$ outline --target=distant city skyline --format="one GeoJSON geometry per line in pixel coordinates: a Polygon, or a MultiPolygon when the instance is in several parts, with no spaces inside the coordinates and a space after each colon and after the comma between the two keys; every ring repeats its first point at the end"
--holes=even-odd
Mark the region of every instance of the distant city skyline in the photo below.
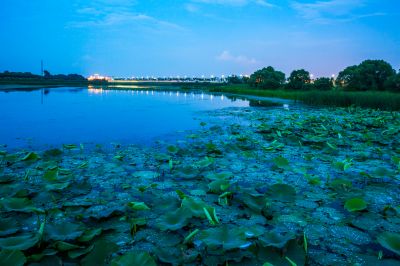
{"type": "Polygon", "coordinates": [[[0,30],[3,37],[0,43],[0,71],[27,71],[40,75],[42,59],[46,70],[53,74],[66,73],[76,73],[89,76],[95,73],[117,77],[168,77],[172,76],[205,77],[237,74],[248,75],[263,67],[272,66],[288,75],[292,70],[304,68],[316,77],[336,75],[347,66],[358,64],[365,59],[382,59],[390,63],[397,71],[400,67],[400,2],[395,0],[380,1],[374,0],[269,0],[192,0],[186,1],[84,0],[4,0],[0,12],[0,30]]]}

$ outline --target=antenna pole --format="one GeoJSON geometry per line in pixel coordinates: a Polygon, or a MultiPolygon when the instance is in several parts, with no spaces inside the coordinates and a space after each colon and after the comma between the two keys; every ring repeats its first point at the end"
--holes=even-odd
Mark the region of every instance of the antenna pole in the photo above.
{"type": "Polygon", "coordinates": [[[41,75],[44,76],[43,62],[43,60],[41,60],[41,75]]]}

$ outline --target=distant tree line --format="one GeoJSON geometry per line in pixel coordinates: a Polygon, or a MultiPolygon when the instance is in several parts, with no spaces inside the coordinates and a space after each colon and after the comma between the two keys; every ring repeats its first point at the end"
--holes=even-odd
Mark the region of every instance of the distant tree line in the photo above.
{"type": "Polygon", "coordinates": [[[256,71],[248,78],[241,78],[237,76],[230,76],[227,83],[235,84],[246,83],[258,89],[279,89],[302,90],[331,90],[335,89],[340,90],[363,91],[370,90],[385,91],[393,91],[400,92],[400,69],[397,73],[390,64],[382,60],[364,60],[361,64],[347,67],[339,73],[336,79],[327,77],[322,77],[312,80],[309,72],[303,69],[294,70],[287,79],[284,73],[275,69],[270,66],[256,71]]]}
{"type": "Polygon", "coordinates": [[[0,73],[0,79],[7,80],[15,80],[22,79],[39,80],[37,79],[44,80],[58,80],[79,81],[83,81],[87,79],[81,75],[77,74],[69,74],[67,75],[63,74],[51,75],[49,71],[45,70],[44,71],[44,75],[39,75],[33,74],[29,72],[13,72],[5,71],[2,73],[0,73]]]}

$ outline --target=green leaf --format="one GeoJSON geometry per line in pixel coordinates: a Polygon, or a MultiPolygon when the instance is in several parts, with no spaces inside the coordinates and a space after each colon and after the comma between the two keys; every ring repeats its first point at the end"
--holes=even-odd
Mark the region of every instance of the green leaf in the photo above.
{"type": "Polygon", "coordinates": [[[291,240],[295,238],[295,236],[289,233],[285,235],[283,235],[279,233],[274,231],[270,231],[259,237],[259,240],[262,246],[267,247],[272,246],[280,249],[284,247],[291,240]]]}
{"type": "Polygon", "coordinates": [[[83,225],[65,222],[64,223],[52,224],[47,224],[45,232],[48,239],[64,241],[70,240],[74,240],[79,237],[84,233],[84,229],[83,225]]]}
{"type": "Polygon", "coordinates": [[[296,194],[295,188],[291,186],[286,184],[275,184],[268,188],[268,195],[269,195],[271,199],[283,202],[292,202],[295,200],[296,194]]]}
{"type": "Polygon", "coordinates": [[[24,265],[26,261],[26,257],[25,256],[21,251],[17,250],[2,250],[0,253],[0,263],[5,266],[22,266],[24,265]]]}
{"type": "Polygon", "coordinates": [[[200,232],[200,230],[199,229],[195,229],[194,231],[189,234],[189,235],[185,237],[183,244],[187,244],[187,243],[191,242],[191,241],[194,237],[194,236],[200,232]]]}
{"type": "Polygon", "coordinates": [[[112,260],[111,265],[112,266],[157,266],[157,265],[154,259],[146,252],[136,251],[132,251],[127,253],[112,260]]]}
{"type": "Polygon", "coordinates": [[[49,181],[56,181],[58,178],[59,171],[58,173],[58,168],[54,168],[56,169],[49,170],[44,173],[43,178],[44,180],[49,181]]]}
{"type": "Polygon", "coordinates": [[[22,161],[36,161],[40,159],[39,155],[34,152],[30,152],[26,154],[21,160],[22,161]]]}
{"type": "Polygon", "coordinates": [[[59,183],[47,184],[45,185],[45,189],[48,191],[59,191],[63,190],[69,186],[70,184],[70,182],[62,182],[64,183],[59,183]]]}
{"type": "Polygon", "coordinates": [[[44,213],[44,211],[40,209],[34,207],[32,203],[29,199],[25,198],[7,198],[1,200],[0,203],[5,210],[7,211],[11,211],[28,213],[32,212],[37,213],[44,213]]]}
{"type": "Polygon", "coordinates": [[[215,208],[211,207],[204,207],[203,210],[206,217],[210,223],[211,225],[215,225],[219,224],[219,220],[217,216],[215,208]]]}
{"type": "Polygon", "coordinates": [[[86,248],[84,248],[72,250],[68,252],[68,256],[73,259],[77,258],[88,253],[92,251],[94,247],[94,245],[91,245],[86,248]]]}
{"type": "Polygon", "coordinates": [[[18,236],[5,238],[0,238],[0,248],[7,250],[26,250],[30,248],[35,246],[40,240],[40,235],[35,233],[36,234],[26,234],[18,236]]]}
{"type": "Polygon", "coordinates": [[[400,255],[400,234],[391,232],[384,232],[379,235],[377,239],[378,243],[387,249],[397,254],[398,255],[400,255]]]}
{"type": "Polygon", "coordinates": [[[173,145],[171,145],[167,147],[167,151],[172,154],[174,154],[178,153],[179,149],[179,148],[173,145]]]}
{"type": "Polygon", "coordinates": [[[63,144],[63,148],[68,150],[77,149],[77,145],[75,144],[63,144]]]}
{"type": "Polygon", "coordinates": [[[127,206],[133,210],[150,210],[150,208],[143,202],[129,202],[127,206]]]}
{"type": "Polygon", "coordinates": [[[277,167],[283,169],[288,169],[290,168],[289,163],[289,161],[285,158],[281,156],[279,156],[275,158],[274,157],[273,162],[276,166],[277,167]]]}
{"type": "Polygon", "coordinates": [[[132,173],[133,177],[141,179],[154,179],[159,177],[159,173],[151,171],[138,171],[136,172],[132,173]]]}
{"type": "Polygon", "coordinates": [[[188,211],[191,215],[192,216],[200,218],[205,218],[205,215],[203,209],[204,208],[208,207],[203,201],[199,199],[195,199],[190,197],[185,197],[182,201],[182,207],[183,209],[187,209],[188,211]]]}
{"type": "Polygon", "coordinates": [[[115,243],[105,240],[100,240],[96,242],[95,242],[93,250],[86,256],[82,259],[81,264],[83,266],[98,266],[105,265],[106,260],[114,253],[119,250],[119,248],[115,243]]]}
{"type": "Polygon", "coordinates": [[[16,219],[10,218],[1,218],[0,221],[0,237],[1,237],[13,234],[19,231],[18,225],[15,220],[16,219]]]}
{"type": "Polygon", "coordinates": [[[160,230],[164,231],[169,230],[174,231],[178,230],[182,228],[188,224],[189,220],[192,216],[191,212],[185,208],[180,208],[175,211],[169,212],[165,215],[161,217],[157,225],[160,229],[160,230]]]}
{"type": "Polygon", "coordinates": [[[226,225],[222,225],[222,226],[205,230],[200,233],[199,238],[201,240],[208,246],[215,248],[221,247],[225,250],[228,250],[240,248],[244,248],[248,247],[251,243],[246,238],[243,232],[238,228],[234,227],[230,228],[226,225]]]}
{"type": "Polygon", "coordinates": [[[359,198],[353,198],[348,200],[347,200],[344,205],[344,208],[350,212],[360,211],[365,209],[367,208],[367,204],[363,199],[359,198]]]}
{"type": "Polygon", "coordinates": [[[90,241],[96,236],[100,235],[102,233],[102,229],[100,228],[96,229],[94,229],[86,230],[78,239],[79,242],[86,242],[90,241]]]}
{"type": "Polygon", "coordinates": [[[73,244],[61,241],[57,241],[54,245],[55,245],[56,249],[60,251],[67,251],[80,248],[82,247],[73,244]]]}
{"type": "Polygon", "coordinates": [[[208,184],[209,190],[210,192],[218,194],[225,192],[229,187],[231,185],[230,182],[231,181],[220,179],[213,181],[212,182],[208,184]]]}

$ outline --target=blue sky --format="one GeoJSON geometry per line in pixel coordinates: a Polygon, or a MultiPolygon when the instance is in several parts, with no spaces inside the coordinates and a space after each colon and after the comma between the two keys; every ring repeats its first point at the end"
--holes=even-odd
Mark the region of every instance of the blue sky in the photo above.
{"type": "Polygon", "coordinates": [[[2,0],[0,12],[0,29],[2,37],[0,43],[0,70],[40,72],[40,59],[45,61],[45,68],[52,73],[80,73],[86,75],[94,73],[118,76],[167,76],[186,75],[191,76],[233,74],[249,74],[262,67],[270,65],[288,74],[292,69],[305,68],[317,76],[329,76],[337,73],[347,66],[360,63],[363,59],[383,59],[400,69],[400,0],[322,0],[318,1],[282,0],[193,0],[186,1],[168,0],[143,0],[2,0]]]}

